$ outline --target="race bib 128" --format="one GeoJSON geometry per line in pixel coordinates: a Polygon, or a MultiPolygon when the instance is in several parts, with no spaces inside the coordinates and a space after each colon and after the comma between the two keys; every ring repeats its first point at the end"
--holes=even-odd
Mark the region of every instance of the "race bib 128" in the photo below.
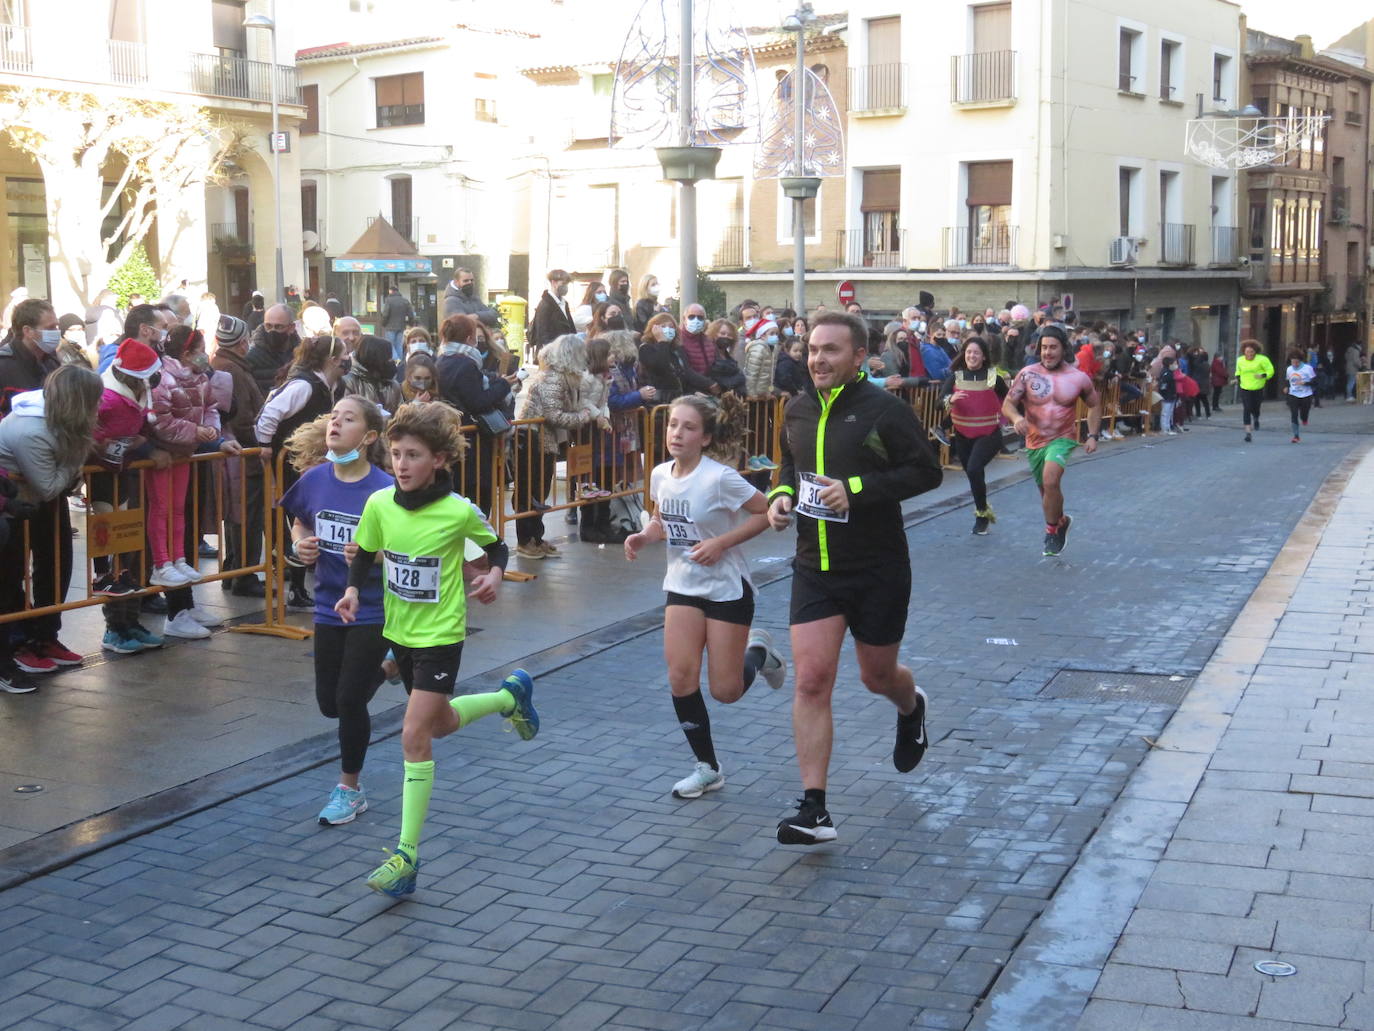
{"type": "Polygon", "coordinates": [[[439,592],[442,564],[441,558],[422,556],[413,558],[389,551],[383,551],[386,576],[385,589],[396,597],[409,602],[424,603],[438,603],[439,592]]]}

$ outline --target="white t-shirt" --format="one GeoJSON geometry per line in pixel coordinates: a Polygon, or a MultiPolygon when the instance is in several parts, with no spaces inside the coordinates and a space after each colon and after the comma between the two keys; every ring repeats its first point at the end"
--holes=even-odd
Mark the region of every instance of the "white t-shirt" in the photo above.
{"type": "Polygon", "coordinates": [[[690,475],[679,478],[672,476],[673,461],[657,465],[651,473],[650,490],[658,516],[668,535],[668,566],[663,586],[666,591],[712,601],[733,601],[743,597],[742,580],[753,586],[745,559],[739,548],[729,548],[715,565],[703,566],[689,560],[688,553],[697,542],[720,536],[733,530],[750,516],[742,508],[757,491],[734,470],[704,455],[690,475]]]}
{"type": "Polygon", "coordinates": [[[1304,362],[1295,368],[1290,363],[1285,370],[1288,383],[1290,396],[1297,398],[1304,398],[1313,396],[1313,388],[1311,384],[1315,378],[1315,374],[1310,365],[1304,362]]]}

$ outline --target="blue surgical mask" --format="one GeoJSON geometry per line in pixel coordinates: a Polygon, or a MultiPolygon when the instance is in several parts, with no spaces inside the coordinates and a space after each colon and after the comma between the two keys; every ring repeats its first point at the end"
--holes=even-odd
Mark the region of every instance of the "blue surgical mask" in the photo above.
{"type": "Polygon", "coordinates": [[[61,334],[59,330],[55,329],[39,330],[38,339],[39,346],[46,354],[52,354],[56,352],[61,340],[61,334]]]}
{"type": "Polygon", "coordinates": [[[776,346],[780,338],[775,334],[770,334],[764,338],[764,343],[770,346],[776,346]]]}
{"type": "Polygon", "coordinates": [[[686,319],[686,328],[689,332],[696,333],[702,332],[705,327],[705,319],[693,316],[686,319]]]}
{"type": "Polygon", "coordinates": [[[666,342],[670,342],[674,340],[676,335],[676,331],[674,327],[670,326],[665,326],[662,331],[662,339],[666,342]]]}
{"type": "Polygon", "coordinates": [[[332,463],[340,465],[348,464],[357,460],[360,456],[360,450],[356,447],[347,453],[341,455],[332,450],[327,450],[326,454],[326,458],[332,463]]]}
{"type": "Polygon", "coordinates": [[[784,326],[782,330],[783,336],[789,338],[793,337],[795,333],[794,329],[790,326],[784,326]]]}
{"type": "Polygon", "coordinates": [[[594,294],[595,300],[599,303],[605,303],[608,299],[608,294],[603,291],[594,294]]]}

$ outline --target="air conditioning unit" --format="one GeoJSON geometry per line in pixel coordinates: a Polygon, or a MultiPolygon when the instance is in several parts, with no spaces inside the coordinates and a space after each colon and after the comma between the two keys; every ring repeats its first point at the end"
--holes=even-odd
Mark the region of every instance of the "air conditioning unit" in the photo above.
{"type": "Polygon", "coordinates": [[[1113,238],[1110,250],[1110,264],[1114,266],[1132,265],[1136,262],[1138,251],[1136,238],[1127,236],[1113,238]]]}
{"type": "Polygon", "coordinates": [[[306,230],[303,233],[302,242],[303,250],[308,253],[316,251],[320,248],[320,239],[316,231],[306,230]]]}

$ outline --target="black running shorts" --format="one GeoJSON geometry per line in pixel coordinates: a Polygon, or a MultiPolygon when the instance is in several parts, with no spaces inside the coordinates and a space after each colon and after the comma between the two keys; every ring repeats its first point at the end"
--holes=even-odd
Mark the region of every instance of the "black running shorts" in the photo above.
{"type": "Polygon", "coordinates": [[[676,605],[696,608],[703,612],[708,620],[714,620],[736,625],[748,626],[752,624],[755,606],[754,593],[747,581],[741,580],[743,591],[742,597],[728,601],[714,601],[667,591],[666,605],[676,605]]]}
{"type": "Polygon", "coordinates": [[[418,690],[449,695],[454,693],[461,657],[463,642],[446,645],[417,648],[409,648],[388,640],[407,693],[418,690]]]}
{"type": "Polygon", "coordinates": [[[822,572],[803,567],[794,561],[789,624],[796,625],[817,621],[838,615],[843,616],[855,641],[876,646],[898,644],[903,638],[911,591],[911,576],[909,564],[904,560],[887,566],[873,567],[849,573],[836,571],[822,572]]]}

